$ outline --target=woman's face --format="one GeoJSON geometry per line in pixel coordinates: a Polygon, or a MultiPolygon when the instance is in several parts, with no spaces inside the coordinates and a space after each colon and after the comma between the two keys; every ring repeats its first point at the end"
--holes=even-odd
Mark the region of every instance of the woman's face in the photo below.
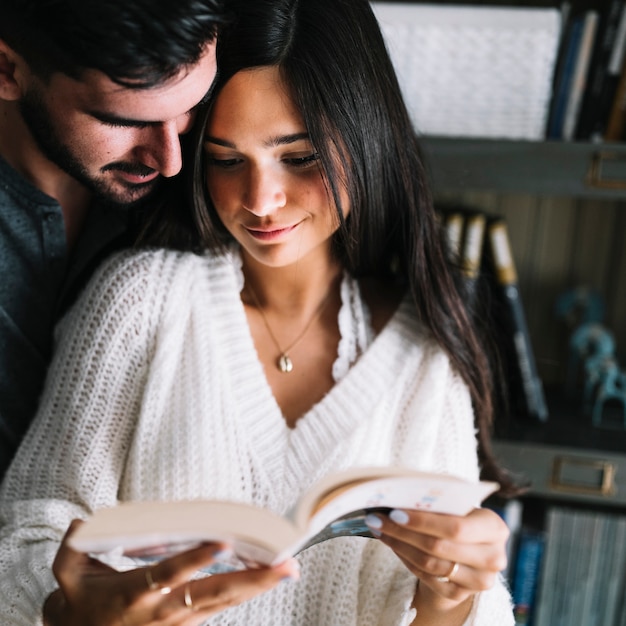
{"type": "Polygon", "coordinates": [[[315,147],[311,144],[302,119],[281,79],[278,68],[262,67],[239,72],[228,81],[218,96],[207,124],[204,146],[206,155],[208,190],[221,221],[246,252],[263,264],[275,267],[287,266],[310,254],[328,254],[330,238],[339,226],[336,210],[324,182],[315,147]]]}

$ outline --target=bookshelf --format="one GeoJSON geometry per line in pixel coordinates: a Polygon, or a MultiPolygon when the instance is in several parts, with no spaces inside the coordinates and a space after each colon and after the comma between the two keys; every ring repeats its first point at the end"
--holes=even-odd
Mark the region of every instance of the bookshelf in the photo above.
{"type": "MultiPolygon", "coordinates": [[[[599,538],[593,558],[582,553],[583,535],[563,537],[554,520],[564,527],[580,525],[583,533],[604,525],[620,528],[626,524],[626,422],[619,420],[606,426],[596,427],[576,403],[560,399],[566,365],[564,331],[554,314],[554,300],[563,289],[584,282],[601,291],[607,303],[607,320],[616,330],[616,340],[623,367],[626,355],[626,249],[622,241],[626,232],[626,144],[597,144],[577,142],[492,140],[424,136],[421,145],[430,173],[436,202],[459,204],[506,216],[520,278],[520,286],[540,375],[547,385],[550,416],[545,424],[518,419],[501,420],[493,446],[498,457],[515,475],[530,482],[529,493],[522,497],[523,519],[521,533],[515,540],[515,565],[523,552],[522,543],[537,530],[546,542],[543,555],[554,554],[556,544],[567,547],[576,560],[606,562],[612,559],[613,544],[599,538]],[[598,174],[598,158],[610,154],[611,164],[602,163],[598,174]]],[[[587,567],[564,593],[569,598],[578,584],[575,596],[588,599],[600,595],[605,604],[626,615],[626,609],[608,591],[600,590],[592,579],[602,567],[587,567]]],[[[549,577],[545,570],[539,569],[535,614],[540,626],[551,619],[552,594],[542,586],[540,576],[549,577]]],[[[577,622],[578,613],[567,626],[587,626],[588,622],[577,622]]],[[[613,618],[605,617],[595,623],[613,626],[613,618]]]]}
{"type": "MultiPolygon", "coordinates": [[[[436,200],[473,206],[504,215],[509,223],[512,242],[521,278],[521,288],[540,372],[549,390],[562,384],[565,365],[562,341],[549,346],[545,333],[554,337],[560,334],[553,310],[554,296],[577,281],[595,276],[595,286],[606,293],[611,309],[608,313],[609,323],[616,327],[616,341],[623,354],[626,347],[626,334],[623,330],[624,309],[621,301],[626,284],[626,258],[619,263],[606,261],[602,252],[624,247],[622,241],[626,228],[626,144],[599,144],[568,142],[540,142],[431,137],[422,137],[422,147],[429,170],[436,200]],[[560,240],[561,244],[548,255],[536,254],[536,231],[544,226],[549,232],[542,233],[546,240],[560,240]],[[581,276],[569,266],[572,248],[584,253],[588,249],[585,259],[587,275],[581,276]],[[608,155],[617,167],[605,168],[605,178],[596,174],[598,155],[608,155]],[[543,219],[542,212],[571,213],[547,224],[543,219]],[[597,229],[585,228],[588,213],[595,217],[597,229]],[[542,272],[542,260],[547,260],[548,278],[542,272]],[[562,243],[567,237],[569,246],[562,243]]],[[[620,476],[626,476],[626,428],[603,428],[593,427],[591,421],[576,415],[577,410],[558,400],[558,393],[547,393],[552,415],[546,424],[511,423],[495,444],[513,471],[532,473],[539,458],[546,466],[546,451],[553,450],[555,463],[562,456],[587,458],[587,449],[615,454],[620,476]],[[521,452],[515,453],[516,441],[521,452]]],[[[619,501],[626,511],[626,483],[619,501]]],[[[575,491],[557,494],[569,499],[576,498],[575,491]]],[[[612,496],[604,494],[599,500],[610,503],[612,496]]],[[[549,485],[551,479],[543,477],[540,484],[549,485]]],[[[552,494],[548,488],[541,487],[543,495],[552,494]]]]}
{"type": "Polygon", "coordinates": [[[545,141],[508,141],[481,139],[463,139],[444,137],[422,137],[421,144],[427,161],[436,166],[430,171],[435,190],[450,192],[487,191],[506,193],[517,193],[626,201],[626,144],[599,144],[575,142],[545,141]]]}
{"type": "MultiPolygon", "coordinates": [[[[507,224],[523,302],[540,378],[544,382],[550,415],[545,424],[516,416],[496,415],[495,452],[505,467],[531,483],[528,493],[513,503],[521,507],[520,529],[543,536],[551,568],[564,566],[554,556],[556,548],[576,565],[577,575],[563,572],[548,582],[549,574],[540,568],[533,626],[589,626],[626,626],[626,617],[618,621],[615,610],[626,614],[626,591],[620,587],[626,580],[626,418],[615,408],[600,425],[594,425],[589,411],[579,396],[566,394],[571,327],[557,314],[555,304],[563,293],[581,286],[591,288],[601,296],[606,310],[602,322],[613,331],[619,365],[626,369],[626,215],[626,143],[597,143],[586,140],[562,141],[529,135],[516,139],[515,120],[526,112],[527,89],[502,93],[494,91],[505,98],[516,92],[501,138],[475,132],[477,124],[489,131],[484,112],[462,121],[460,133],[455,130],[456,111],[451,111],[440,131],[426,114],[421,144],[437,205],[503,216],[507,224]],[[562,612],[551,613],[556,602],[564,603],[562,612]]],[[[561,0],[459,2],[442,0],[431,5],[461,4],[471,7],[538,7],[564,9],[561,0]]],[[[569,15],[616,6],[615,0],[571,0],[569,15]]],[[[509,62],[515,38],[512,33],[511,40],[487,56],[501,66],[509,62]]],[[[519,68],[542,47],[538,29],[526,34],[533,44],[525,49],[519,68]]],[[[461,113],[467,117],[474,93],[471,89],[459,100],[461,113]]],[[[502,97],[483,102],[485,110],[501,114],[502,97]]],[[[549,104],[554,106],[559,64],[556,60],[549,104]]],[[[449,98],[438,93],[437,106],[444,109],[457,94],[453,88],[449,98]]],[[[392,52],[402,39],[402,28],[391,31],[392,52]]],[[[480,66],[484,59],[473,46],[465,52],[480,66]]],[[[431,78],[408,81],[409,94],[417,82],[423,91],[431,78]]],[[[490,70],[483,66],[482,85],[492,87],[490,70]]],[[[404,47],[397,68],[403,68],[411,47],[404,47]]],[[[441,59],[435,57],[434,63],[444,75],[441,59]]],[[[425,4],[417,0],[399,0],[403,4],[425,4]]],[[[499,77],[505,84],[512,75],[506,72],[499,77]]],[[[528,613],[519,616],[519,623],[527,623],[528,613]]]]}

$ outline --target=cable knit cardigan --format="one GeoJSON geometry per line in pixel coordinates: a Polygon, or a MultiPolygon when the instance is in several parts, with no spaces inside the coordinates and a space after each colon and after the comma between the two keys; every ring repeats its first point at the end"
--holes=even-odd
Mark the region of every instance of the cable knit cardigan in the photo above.
{"type": "MultiPolygon", "coordinates": [[[[354,465],[397,464],[478,479],[475,433],[468,390],[435,343],[417,326],[408,301],[403,303],[382,331],[332,390],[290,429],[286,425],[259,363],[240,298],[241,270],[233,254],[197,256],[162,249],[120,254],[102,267],[58,330],[58,344],[37,417],[7,476],[0,495],[0,623],[13,626],[40,625],[43,599],[56,586],[49,567],[70,520],[122,500],[220,498],[247,501],[284,514],[302,490],[328,472],[354,465]]],[[[350,537],[328,541],[300,554],[301,580],[281,583],[276,589],[208,620],[210,625],[335,626],[407,626],[416,614],[410,607],[417,581],[390,550],[377,540],[350,537]]],[[[486,626],[513,624],[510,596],[501,580],[492,590],[477,595],[467,624],[486,626]]]]}

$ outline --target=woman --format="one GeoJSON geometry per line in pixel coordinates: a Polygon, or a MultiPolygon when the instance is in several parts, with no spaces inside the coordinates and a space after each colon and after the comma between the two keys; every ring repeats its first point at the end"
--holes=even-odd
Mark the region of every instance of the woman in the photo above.
{"type": "Polygon", "coordinates": [[[178,207],[145,234],[150,242],[169,245],[182,239],[203,254],[157,249],[122,254],[103,267],[61,327],[59,346],[37,419],[2,489],[2,569],[11,573],[0,585],[0,615],[15,624],[33,624],[45,596],[45,624],[317,624],[322,625],[513,624],[509,595],[498,575],[505,563],[506,526],[495,513],[479,508],[464,518],[405,510],[368,518],[377,540],[340,537],[299,554],[300,576],[293,560],[278,567],[189,579],[224,546],[203,546],[146,568],[117,572],[69,549],[62,535],[71,520],[121,500],[207,498],[240,499],[284,513],[303,489],[328,472],[349,466],[399,464],[476,479],[480,474],[506,482],[491,459],[488,443],[491,386],[487,363],[445,259],[414,135],[378,26],[366,0],[234,0],[237,24],[221,37],[218,49],[220,72],[210,106],[198,124],[192,227],[178,207]]]}

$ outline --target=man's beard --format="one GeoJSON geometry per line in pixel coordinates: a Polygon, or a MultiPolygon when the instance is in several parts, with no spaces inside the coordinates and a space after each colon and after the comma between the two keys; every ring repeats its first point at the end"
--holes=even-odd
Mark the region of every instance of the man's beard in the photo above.
{"type": "MultiPolygon", "coordinates": [[[[39,90],[35,88],[30,88],[19,101],[19,110],[26,125],[43,155],[61,169],[79,182],[92,192],[100,203],[116,208],[128,208],[142,201],[154,191],[159,179],[140,185],[128,185],[125,192],[112,189],[107,183],[90,175],[84,166],[58,136],[54,123],[46,107],[44,99],[39,90]]],[[[115,162],[106,165],[101,171],[116,170],[128,172],[140,175],[147,175],[155,171],[143,165],[124,162],[115,162]]]]}

